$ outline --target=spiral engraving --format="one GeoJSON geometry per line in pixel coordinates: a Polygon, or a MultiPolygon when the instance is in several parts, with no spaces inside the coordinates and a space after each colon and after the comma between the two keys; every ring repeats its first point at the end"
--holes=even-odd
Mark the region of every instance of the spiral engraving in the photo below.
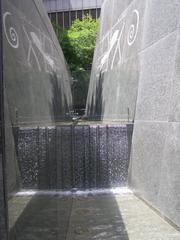
{"type": "Polygon", "coordinates": [[[11,47],[16,48],[20,47],[19,46],[19,39],[18,35],[16,31],[13,27],[7,27],[7,17],[13,15],[9,12],[6,12],[3,16],[3,25],[6,38],[8,42],[11,46],[11,47]]]}
{"type": "Polygon", "coordinates": [[[133,45],[133,44],[135,41],[137,36],[139,25],[139,13],[136,9],[135,11],[134,9],[133,14],[137,15],[136,16],[136,24],[132,24],[130,27],[128,34],[128,36],[127,41],[129,46],[133,45]]]}

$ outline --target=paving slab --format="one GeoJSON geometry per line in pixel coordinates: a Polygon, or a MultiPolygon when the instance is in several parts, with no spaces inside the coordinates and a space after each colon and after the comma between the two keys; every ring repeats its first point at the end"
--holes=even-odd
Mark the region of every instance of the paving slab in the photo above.
{"type": "Polygon", "coordinates": [[[94,240],[164,240],[180,240],[180,233],[173,227],[163,219],[153,210],[141,200],[135,196],[130,192],[118,194],[110,193],[98,194],[74,195],[64,196],[52,195],[18,196],[12,198],[9,202],[9,220],[11,232],[10,236],[10,240],[94,240]]]}
{"type": "Polygon", "coordinates": [[[163,219],[153,210],[148,206],[141,200],[134,196],[133,194],[119,195],[113,196],[115,195],[107,195],[95,196],[91,196],[84,198],[80,198],[74,199],[73,204],[70,222],[69,229],[67,236],[67,240],[112,240],[116,239],[121,240],[180,240],[180,233],[170,225],[163,219]]]}
{"type": "Polygon", "coordinates": [[[10,240],[57,240],[57,239],[61,240],[65,240],[67,232],[72,204],[72,198],[61,198],[54,196],[36,196],[30,197],[16,197],[12,199],[9,204],[9,214],[10,236],[10,240]]]}

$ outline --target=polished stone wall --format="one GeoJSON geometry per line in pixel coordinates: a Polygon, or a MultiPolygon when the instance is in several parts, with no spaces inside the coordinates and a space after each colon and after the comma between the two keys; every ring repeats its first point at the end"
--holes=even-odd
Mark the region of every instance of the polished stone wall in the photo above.
{"type": "Polygon", "coordinates": [[[112,1],[105,1],[102,7],[101,20],[97,43],[96,51],[95,51],[91,77],[86,110],[88,117],[92,118],[132,120],[134,119],[137,95],[140,70],[139,52],[141,52],[144,47],[142,44],[142,39],[144,28],[144,17],[146,10],[146,1],[134,1],[130,0],[120,1],[114,0],[112,1]]]}
{"type": "Polygon", "coordinates": [[[180,194],[180,166],[179,162],[180,156],[179,134],[180,108],[179,92],[180,66],[180,19],[179,15],[180,9],[180,4],[179,0],[127,0],[123,1],[115,0],[112,1],[106,0],[102,8],[100,29],[95,54],[87,104],[87,115],[90,117],[97,117],[103,119],[111,118],[116,119],[134,120],[134,128],[132,144],[131,161],[131,165],[129,173],[130,183],[130,187],[141,197],[147,201],[175,224],[180,226],[180,202],[179,198],[180,194]]]}
{"type": "Polygon", "coordinates": [[[179,99],[180,86],[179,82],[180,76],[180,30],[179,26],[180,20],[179,16],[180,8],[180,2],[175,0],[171,1],[165,0],[157,1],[148,1],[145,20],[145,27],[142,41],[145,48],[140,54],[140,60],[141,64],[137,102],[134,129],[131,162],[132,162],[131,175],[131,186],[135,192],[146,200],[174,223],[180,227],[180,160],[180,145],[179,140],[180,134],[180,97],[179,99]]]}
{"type": "MultiPolygon", "coordinates": [[[[3,67],[0,72],[3,73],[3,85],[0,86],[0,91],[3,95],[1,99],[4,103],[0,103],[1,109],[4,113],[5,127],[3,124],[3,130],[5,133],[5,137],[2,142],[4,149],[3,155],[0,159],[0,239],[4,239],[7,232],[4,232],[6,226],[5,223],[5,210],[10,201],[3,203],[6,190],[7,199],[15,192],[19,191],[21,184],[20,172],[17,155],[18,151],[17,147],[16,130],[15,126],[21,126],[21,124],[32,127],[35,124],[55,124],[55,122],[69,118],[69,113],[72,108],[72,100],[70,82],[70,78],[62,51],[60,47],[52,26],[43,5],[41,1],[35,0],[30,1],[12,0],[2,0],[2,29],[1,39],[3,40],[3,54],[0,64],[0,68],[3,67]],[[6,177],[1,174],[6,172],[6,177]],[[5,177],[6,183],[4,181],[5,177]]],[[[8,213],[12,217],[11,208],[9,204],[8,213]]],[[[3,137],[2,133],[0,133],[0,137],[3,137]]]]}
{"type": "Polygon", "coordinates": [[[23,189],[43,189],[47,190],[52,189],[65,189],[69,190],[73,188],[81,189],[100,188],[127,186],[129,161],[131,144],[132,130],[132,125],[126,125],[69,125],[53,127],[27,128],[18,128],[18,164],[20,167],[20,173],[23,189]]]}
{"type": "Polygon", "coordinates": [[[41,1],[29,1],[23,2],[19,0],[15,1],[11,0],[3,0],[3,23],[4,57],[4,75],[7,101],[10,115],[10,119],[13,125],[24,123],[24,124],[28,124],[47,122],[51,123],[52,122],[64,119],[71,109],[72,103],[72,99],[70,85],[70,78],[66,67],[66,63],[61,49],[47,14],[41,1]]]}
{"type": "MultiPolygon", "coordinates": [[[[3,67],[2,63],[3,59],[2,40],[2,38],[0,38],[0,239],[3,240],[7,240],[7,211],[6,207],[5,190],[5,171],[4,166],[5,162],[4,139],[4,110],[2,106],[3,106],[3,97],[2,99],[3,91],[3,67]]],[[[1,0],[0,2],[0,36],[2,36],[2,17],[1,4],[1,0]]]]}
{"type": "Polygon", "coordinates": [[[4,180],[4,174],[2,165],[2,161],[4,160],[2,156],[2,154],[0,154],[0,239],[2,240],[6,240],[7,238],[7,223],[6,206],[5,197],[4,180]]]}
{"type": "Polygon", "coordinates": [[[52,26],[46,13],[43,4],[39,1],[30,1],[22,3],[22,1],[2,1],[3,7],[3,46],[4,56],[3,60],[4,70],[4,101],[5,123],[5,144],[6,162],[7,184],[9,194],[13,192],[18,191],[21,186],[18,162],[17,159],[17,144],[16,133],[13,126],[24,124],[30,126],[37,124],[49,124],[66,119],[69,115],[72,105],[72,99],[70,85],[70,79],[65,60],[52,26]]]}

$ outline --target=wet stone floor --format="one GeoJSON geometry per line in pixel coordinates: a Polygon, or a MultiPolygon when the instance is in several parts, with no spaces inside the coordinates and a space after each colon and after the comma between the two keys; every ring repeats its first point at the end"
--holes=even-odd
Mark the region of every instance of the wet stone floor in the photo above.
{"type": "Polygon", "coordinates": [[[60,196],[45,195],[13,197],[9,202],[9,211],[10,239],[13,240],[91,240],[172,240],[180,240],[180,233],[165,221],[143,202],[129,192],[125,194],[116,194],[118,195],[108,194],[96,195],[88,194],[88,196],[78,196],[74,197],[68,196],[64,197],[60,196]]]}

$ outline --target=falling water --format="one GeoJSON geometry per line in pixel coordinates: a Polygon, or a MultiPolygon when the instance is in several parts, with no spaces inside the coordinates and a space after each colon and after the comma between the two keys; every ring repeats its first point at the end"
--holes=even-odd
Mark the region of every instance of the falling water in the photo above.
{"type": "Polygon", "coordinates": [[[62,189],[67,190],[76,188],[79,189],[106,188],[127,186],[127,182],[130,150],[132,131],[132,125],[68,125],[64,126],[27,128],[18,128],[18,157],[23,189],[62,189]]]}

